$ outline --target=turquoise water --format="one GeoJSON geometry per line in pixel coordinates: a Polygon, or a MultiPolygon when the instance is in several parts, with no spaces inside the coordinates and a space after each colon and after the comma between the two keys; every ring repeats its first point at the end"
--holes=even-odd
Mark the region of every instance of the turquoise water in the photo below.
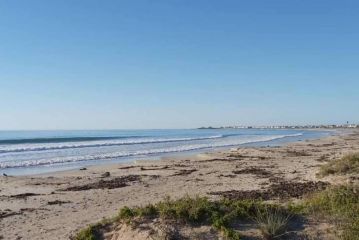
{"type": "Polygon", "coordinates": [[[317,138],[331,134],[323,131],[289,130],[247,129],[219,129],[207,130],[189,129],[187,130],[113,130],[69,131],[0,131],[0,173],[6,173],[12,175],[32,174],[79,168],[85,166],[119,162],[130,162],[137,159],[157,159],[162,156],[185,153],[193,153],[244,145],[270,145],[302,140],[317,138]]]}

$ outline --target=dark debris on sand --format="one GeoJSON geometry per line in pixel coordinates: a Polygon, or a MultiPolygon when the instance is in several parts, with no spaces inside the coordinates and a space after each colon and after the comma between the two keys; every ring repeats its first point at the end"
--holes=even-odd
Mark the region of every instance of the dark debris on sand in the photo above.
{"type": "Polygon", "coordinates": [[[60,205],[69,203],[73,203],[70,201],[66,201],[56,200],[54,201],[50,201],[49,200],[48,205],[60,205]]]}
{"type": "Polygon", "coordinates": [[[202,160],[195,161],[198,162],[233,162],[237,160],[241,160],[242,159],[238,159],[222,158],[216,158],[212,159],[202,160]]]}
{"type": "Polygon", "coordinates": [[[123,176],[114,178],[110,180],[101,180],[97,182],[87,184],[83,185],[70,187],[63,190],[64,191],[81,191],[93,189],[113,189],[125,187],[130,185],[127,183],[136,182],[137,182],[141,180],[141,176],[139,175],[130,175],[126,176],[123,176]]]}
{"type": "Polygon", "coordinates": [[[44,210],[48,211],[48,209],[44,208],[20,208],[20,210],[18,211],[13,211],[9,209],[1,210],[0,211],[0,220],[4,218],[5,218],[17,215],[21,215],[27,212],[33,212],[39,210],[44,210]]]}
{"type": "Polygon", "coordinates": [[[303,150],[292,150],[288,149],[286,152],[288,157],[298,157],[307,156],[311,156],[311,154],[303,150]]]}
{"type": "Polygon", "coordinates": [[[0,209],[0,219],[12,216],[21,214],[22,213],[11,211],[10,209],[6,209],[2,211],[0,209]]]}
{"type": "Polygon", "coordinates": [[[192,173],[198,171],[195,169],[190,169],[186,170],[188,169],[182,169],[184,170],[180,170],[172,175],[170,176],[179,176],[188,175],[192,173]]]}
{"type": "Polygon", "coordinates": [[[272,173],[264,169],[255,167],[249,167],[244,169],[232,171],[232,173],[237,174],[252,174],[261,177],[267,177],[272,175],[272,173]]]}
{"type": "Polygon", "coordinates": [[[211,195],[217,195],[222,196],[229,199],[238,200],[244,200],[248,199],[252,200],[256,199],[267,200],[276,199],[280,199],[299,198],[307,194],[318,191],[326,189],[329,185],[329,183],[320,181],[318,182],[308,181],[310,182],[286,182],[284,181],[279,183],[273,184],[268,189],[263,191],[257,190],[242,191],[236,190],[213,192],[208,193],[211,195]]]}
{"type": "Polygon", "coordinates": [[[117,168],[119,169],[129,169],[136,168],[139,166],[126,166],[122,167],[117,168]]]}
{"type": "Polygon", "coordinates": [[[148,168],[144,167],[140,167],[140,170],[143,171],[158,170],[164,170],[169,169],[169,166],[167,165],[163,166],[158,166],[146,167],[148,168]]]}
{"type": "Polygon", "coordinates": [[[19,194],[7,196],[10,198],[23,199],[25,199],[29,197],[42,195],[43,194],[31,193],[23,193],[19,194]]]}
{"type": "Polygon", "coordinates": [[[245,159],[245,158],[254,159],[264,160],[269,158],[270,157],[262,156],[256,156],[244,155],[236,153],[231,153],[233,154],[229,154],[228,157],[230,158],[245,159]]]}

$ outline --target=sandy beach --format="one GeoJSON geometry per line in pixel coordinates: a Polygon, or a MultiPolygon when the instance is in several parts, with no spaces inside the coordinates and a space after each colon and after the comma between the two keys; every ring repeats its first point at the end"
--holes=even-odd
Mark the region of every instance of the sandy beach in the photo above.
{"type": "Polygon", "coordinates": [[[359,133],[354,131],[350,132],[346,131],[337,135],[315,140],[297,142],[275,147],[243,147],[212,153],[205,153],[189,157],[168,158],[156,161],[138,161],[133,164],[120,164],[89,167],[85,169],[30,176],[8,177],[0,176],[0,239],[67,239],[80,229],[103,218],[112,216],[123,206],[132,206],[158,202],[167,196],[178,198],[186,195],[195,196],[207,196],[214,199],[224,196],[230,198],[252,198],[260,197],[266,200],[299,198],[304,195],[322,188],[327,184],[338,184],[343,182],[356,180],[338,176],[321,178],[316,177],[319,166],[333,159],[339,158],[346,154],[359,151],[359,133]]]}

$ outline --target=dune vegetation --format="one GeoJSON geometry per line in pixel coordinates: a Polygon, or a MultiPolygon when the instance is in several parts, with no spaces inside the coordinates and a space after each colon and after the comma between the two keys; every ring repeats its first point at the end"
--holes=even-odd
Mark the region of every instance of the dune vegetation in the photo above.
{"type": "MultiPolygon", "coordinates": [[[[276,239],[280,237],[288,240],[296,230],[291,228],[292,222],[302,219],[304,221],[309,218],[320,218],[329,222],[335,226],[335,233],[338,239],[349,240],[359,239],[359,188],[350,184],[345,186],[335,186],[309,196],[302,201],[296,204],[291,203],[281,204],[266,203],[261,201],[231,200],[224,199],[219,201],[211,201],[204,197],[197,197],[193,198],[187,197],[175,200],[168,198],[154,205],[150,204],[146,206],[133,208],[125,207],[120,210],[116,217],[105,220],[97,224],[88,227],[80,231],[74,238],[76,240],[92,240],[103,239],[102,232],[111,225],[122,224],[127,224],[135,226],[140,221],[148,221],[152,219],[161,219],[170,223],[196,225],[210,225],[220,233],[226,239],[241,239],[241,235],[236,229],[238,222],[249,222],[254,223],[261,233],[264,239],[276,239]]],[[[169,231],[164,234],[162,239],[181,239],[178,232],[173,231],[169,231]]]]}
{"type": "Polygon", "coordinates": [[[339,159],[338,159],[331,161],[324,165],[322,165],[319,173],[321,176],[325,176],[329,175],[338,174],[342,175],[354,173],[359,173],[359,153],[352,153],[354,154],[349,154],[339,159]]]}
{"type": "MultiPolygon", "coordinates": [[[[170,226],[159,236],[152,239],[198,239],[196,238],[182,238],[180,232],[176,230],[176,226],[183,225],[195,226],[204,225],[208,226],[225,239],[242,240],[241,224],[245,223],[253,226],[263,239],[293,239],[298,236],[302,239],[316,239],[295,227],[299,223],[303,224],[316,219],[331,225],[331,233],[335,238],[343,240],[359,240],[359,185],[351,183],[342,185],[333,185],[324,190],[314,192],[295,202],[289,200],[280,203],[257,200],[235,200],[223,199],[214,201],[204,197],[191,197],[187,196],[179,199],[166,198],[160,202],[139,207],[123,207],[115,217],[101,221],[82,230],[72,239],[77,240],[93,240],[104,239],[104,232],[114,230],[116,225],[125,224],[135,227],[140,223],[160,220],[170,226]]],[[[359,173],[359,153],[347,155],[321,166],[319,173],[322,176],[332,175],[355,174],[359,173]]]]}
{"type": "MultiPolygon", "coordinates": [[[[278,236],[285,233],[290,218],[292,214],[285,208],[279,205],[266,203],[259,201],[248,201],[242,200],[236,201],[224,199],[219,201],[211,201],[204,197],[198,197],[192,198],[187,196],[183,198],[175,200],[167,198],[163,201],[153,205],[149,205],[142,207],[129,208],[127,207],[122,208],[117,216],[110,221],[105,221],[87,228],[79,232],[75,239],[78,240],[86,240],[101,239],[99,229],[107,224],[116,222],[121,223],[132,224],[138,221],[142,221],[159,218],[165,220],[174,220],[178,223],[198,225],[203,224],[210,225],[219,232],[227,239],[241,239],[240,235],[233,227],[238,220],[245,221],[254,222],[258,224],[266,239],[273,239],[278,236]]],[[[167,232],[165,239],[178,239],[173,236],[179,233],[167,232]]]]}

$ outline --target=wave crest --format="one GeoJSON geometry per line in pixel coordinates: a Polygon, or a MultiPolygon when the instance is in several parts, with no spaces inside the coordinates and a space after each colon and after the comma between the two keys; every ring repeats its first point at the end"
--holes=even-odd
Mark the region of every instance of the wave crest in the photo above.
{"type": "Polygon", "coordinates": [[[96,147],[119,146],[124,145],[143,144],[158,143],[177,142],[190,141],[201,140],[221,138],[225,136],[222,135],[216,135],[212,136],[205,137],[187,138],[161,138],[163,139],[155,138],[146,138],[148,139],[143,138],[137,139],[139,138],[124,140],[109,141],[103,142],[105,141],[95,143],[93,142],[71,143],[64,144],[60,145],[46,144],[48,145],[28,145],[19,147],[11,145],[6,147],[2,149],[0,147],[0,154],[3,153],[25,152],[34,151],[39,151],[56,150],[82,148],[96,147]]]}
{"type": "Polygon", "coordinates": [[[239,139],[231,141],[210,143],[208,144],[196,144],[179,146],[166,148],[162,148],[146,150],[141,150],[130,152],[117,152],[105,154],[92,155],[88,155],[72,157],[67,157],[47,159],[32,160],[28,160],[19,162],[15,162],[11,161],[0,162],[0,168],[12,168],[45,165],[58,164],[74,162],[86,161],[103,160],[114,159],[123,157],[142,156],[159,154],[180,152],[196,150],[219,147],[225,147],[236,146],[244,144],[259,142],[265,142],[288,137],[292,137],[304,135],[301,133],[296,134],[284,135],[270,136],[266,136],[258,137],[255,139],[239,139]]]}

